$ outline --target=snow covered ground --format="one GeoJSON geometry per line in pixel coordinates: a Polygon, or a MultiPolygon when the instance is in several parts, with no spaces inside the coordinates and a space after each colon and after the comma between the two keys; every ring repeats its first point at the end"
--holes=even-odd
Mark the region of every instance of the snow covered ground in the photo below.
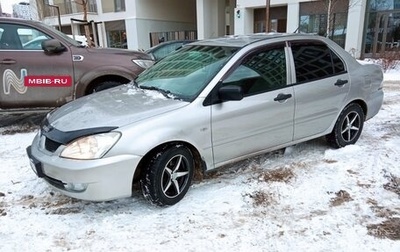
{"type": "Polygon", "coordinates": [[[381,112],[365,124],[363,133],[357,144],[340,149],[330,149],[322,138],[288,148],[284,152],[275,152],[236,164],[212,174],[202,181],[195,183],[181,202],[174,206],[162,208],[149,205],[138,191],[132,198],[98,203],[81,201],[69,198],[53,191],[32,172],[24,150],[31,142],[36,132],[9,134],[10,128],[0,128],[0,178],[0,251],[353,251],[400,251],[400,70],[385,73],[385,100],[381,112]]]}

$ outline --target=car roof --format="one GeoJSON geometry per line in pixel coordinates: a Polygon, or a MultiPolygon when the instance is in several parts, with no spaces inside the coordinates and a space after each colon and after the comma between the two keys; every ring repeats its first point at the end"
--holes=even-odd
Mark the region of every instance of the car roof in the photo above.
{"type": "Polygon", "coordinates": [[[317,38],[322,38],[314,34],[294,33],[255,33],[257,34],[243,35],[229,35],[224,37],[209,39],[202,40],[191,43],[191,45],[205,45],[214,46],[235,47],[240,48],[255,42],[263,40],[267,40],[277,38],[293,37],[297,37],[306,39],[317,38]]]}

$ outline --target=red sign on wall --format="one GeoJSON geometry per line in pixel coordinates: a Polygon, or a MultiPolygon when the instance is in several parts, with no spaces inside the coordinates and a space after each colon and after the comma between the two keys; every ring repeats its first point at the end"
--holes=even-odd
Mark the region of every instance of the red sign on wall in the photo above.
{"type": "Polygon", "coordinates": [[[72,86],[72,80],[71,76],[25,76],[24,79],[24,85],[28,87],[68,87],[72,86]]]}

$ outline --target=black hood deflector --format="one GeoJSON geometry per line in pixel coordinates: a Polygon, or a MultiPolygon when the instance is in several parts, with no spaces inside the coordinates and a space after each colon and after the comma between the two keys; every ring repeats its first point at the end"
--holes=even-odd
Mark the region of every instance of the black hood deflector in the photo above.
{"type": "Polygon", "coordinates": [[[72,131],[70,131],[64,132],[57,129],[50,125],[46,117],[41,126],[41,134],[54,141],[62,144],[65,145],[76,139],[87,136],[97,134],[109,132],[119,127],[112,126],[110,127],[104,127],[90,128],[72,131]]]}

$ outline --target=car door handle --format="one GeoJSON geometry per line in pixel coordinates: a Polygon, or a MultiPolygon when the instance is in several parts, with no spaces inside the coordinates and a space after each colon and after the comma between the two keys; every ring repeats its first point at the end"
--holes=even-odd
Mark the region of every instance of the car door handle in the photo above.
{"type": "Polygon", "coordinates": [[[6,60],[2,60],[0,63],[1,64],[8,64],[6,65],[12,64],[16,64],[16,60],[8,59],[4,59],[6,60]]]}
{"type": "Polygon", "coordinates": [[[274,101],[280,101],[278,102],[286,100],[292,97],[292,94],[285,94],[282,93],[278,94],[278,96],[274,98],[274,101]]]}
{"type": "Polygon", "coordinates": [[[338,79],[334,85],[337,86],[342,86],[348,83],[348,80],[344,80],[338,79]]]}

